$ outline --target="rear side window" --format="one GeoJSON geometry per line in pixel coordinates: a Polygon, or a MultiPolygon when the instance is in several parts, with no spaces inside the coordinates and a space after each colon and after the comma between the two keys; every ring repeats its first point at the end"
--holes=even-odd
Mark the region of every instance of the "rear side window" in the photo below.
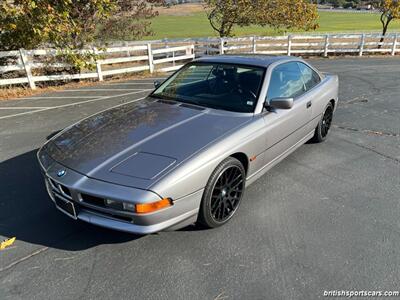
{"type": "Polygon", "coordinates": [[[268,90],[267,95],[267,99],[270,100],[270,99],[283,97],[286,98],[295,98],[303,94],[305,91],[304,83],[302,78],[302,74],[300,70],[299,65],[295,62],[290,62],[277,66],[272,72],[268,90]]]}
{"type": "Polygon", "coordinates": [[[299,67],[301,71],[306,90],[310,90],[311,89],[315,86],[321,81],[320,77],[316,72],[306,65],[302,63],[298,63],[299,67]]]}

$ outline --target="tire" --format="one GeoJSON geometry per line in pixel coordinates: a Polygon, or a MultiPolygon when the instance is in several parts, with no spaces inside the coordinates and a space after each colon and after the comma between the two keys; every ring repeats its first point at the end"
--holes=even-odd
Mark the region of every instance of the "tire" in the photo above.
{"type": "Polygon", "coordinates": [[[325,141],[329,132],[330,127],[331,127],[333,115],[333,106],[331,102],[330,102],[325,109],[324,113],[315,130],[314,136],[311,140],[312,142],[319,143],[325,141]]]}
{"type": "Polygon", "coordinates": [[[218,227],[228,222],[235,214],[240,204],[245,187],[245,169],[240,161],[232,157],[228,157],[218,165],[211,175],[205,188],[202,199],[199,212],[198,221],[200,224],[207,228],[213,228],[218,227]]]}

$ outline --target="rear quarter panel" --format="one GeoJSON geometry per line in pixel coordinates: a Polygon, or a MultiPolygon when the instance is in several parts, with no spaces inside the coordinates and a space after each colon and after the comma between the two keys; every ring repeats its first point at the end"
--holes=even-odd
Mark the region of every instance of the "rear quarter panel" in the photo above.
{"type": "Polygon", "coordinates": [[[312,129],[316,127],[319,121],[317,117],[322,115],[329,101],[333,100],[335,104],[334,106],[335,110],[338,100],[338,94],[339,80],[337,75],[325,74],[320,84],[310,91],[311,96],[313,100],[312,103],[312,119],[315,119],[313,123],[312,129]]]}

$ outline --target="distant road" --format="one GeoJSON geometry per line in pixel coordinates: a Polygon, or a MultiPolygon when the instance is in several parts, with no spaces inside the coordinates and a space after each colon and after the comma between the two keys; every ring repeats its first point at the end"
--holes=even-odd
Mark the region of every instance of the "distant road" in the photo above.
{"type": "Polygon", "coordinates": [[[325,8],[320,8],[317,10],[321,11],[332,12],[349,13],[363,13],[370,14],[374,13],[375,14],[379,13],[379,10],[363,10],[351,9],[335,8],[331,9],[325,8]]]}

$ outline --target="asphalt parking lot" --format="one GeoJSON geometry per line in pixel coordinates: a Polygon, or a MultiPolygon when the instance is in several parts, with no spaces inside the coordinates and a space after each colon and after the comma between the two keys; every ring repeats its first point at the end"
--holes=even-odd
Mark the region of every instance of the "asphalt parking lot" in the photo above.
{"type": "Polygon", "coordinates": [[[400,290],[400,58],[357,58],[315,59],[311,62],[321,70],[338,74],[340,79],[340,102],[334,120],[335,126],[324,144],[306,144],[248,188],[238,213],[226,226],[212,230],[201,230],[191,226],[179,231],[140,236],[117,232],[74,221],[54,208],[46,193],[36,158],[36,151],[53,133],[93,113],[131,101],[138,101],[147,95],[153,86],[153,78],[105,84],[42,94],[23,99],[0,102],[0,240],[14,236],[18,239],[12,246],[0,252],[0,299],[76,299],[81,298],[182,299],[322,299],[324,290],[400,290]]]}

